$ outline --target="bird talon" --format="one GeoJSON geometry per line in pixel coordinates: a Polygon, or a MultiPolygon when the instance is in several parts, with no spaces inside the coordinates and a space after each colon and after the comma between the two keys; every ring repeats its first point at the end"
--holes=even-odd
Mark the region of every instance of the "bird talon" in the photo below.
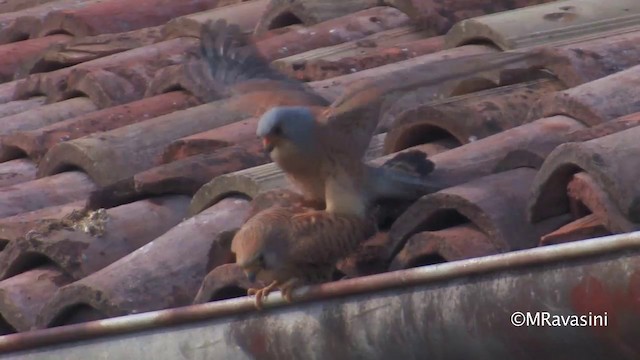
{"type": "Polygon", "coordinates": [[[272,290],[277,284],[278,283],[274,280],[271,284],[260,289],[253,288],[249,288],[247,291],[248,296],[255,295],[255,305],[258,310],[262,310],[263,308],[262,304],[264,300],[272,290]]]}

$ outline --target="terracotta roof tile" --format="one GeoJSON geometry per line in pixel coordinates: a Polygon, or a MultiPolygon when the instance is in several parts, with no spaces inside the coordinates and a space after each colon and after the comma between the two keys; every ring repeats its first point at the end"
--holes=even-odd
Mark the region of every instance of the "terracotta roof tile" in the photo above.
{"type": "Polygon", "coordinates": [[[45,265],[30,270],[0,282],[0,314],[9,325],[16,331],[28,331],[36,328],[36,320],[38,315],[59,288],[70,283],[73,280],[55,267],[56,266],[45,265]]]}
{"type": "Polygon", "coordinates": [[[79,92],[91,97],[93,101],[101,107],[111,106],[139,99],[143,96],[156,71],[163,67],[182,62],[190,49],[194,49],[198,44],[198,40],[191,38],[178,38],[114,54],[79,64],[74,66],[40,74],[34,74],[19,82],[15,95],[15,99],[23,99],[35,94],[42,94],[47,95],[49,102],[59,101],[79,92]],[[159,57],[160,52],[163,56],[159,57]]]}
{"type": "Polygon", "coordinates": [[[234,122],[230,124],[185,137],[177,140],[169,144],[162,155],[162,163],[169,163],[173,161],[182,159],[193,155],[211,153],[223,148],[236,144],[242,144],[246,146],[244,143],[250,141],[254,143],[260,143],[256,138],[256,132],[258,117],[254,117],[234,122]]]}
{"type": "MultiPolygon", "coordinates": [[[[545,0],[392,0],[384,4],[375,1],[283,0],[169,2],[165,0],[146,0],[135,9],[125,0],[87,0],[29,1],[30,7],[8,0],[0,8],[24,6],[16,12],[0,14],[0,54],[7,54],[0,67],[0,157],[0,280],[0,333],[23,331],[243,296],[251,285],[234,261],[229,247],[233,232],[252,211],[298,199],[288,181],[263,152],[255,134],[257,117],[275,105],[305,105],[317,112],[337,99],[357,102],[364,97],[376,96],[373,106],[380,108],[377,131],[365,159],[379,166],[398,152],[424,151],[436,167],[426,178],[440,190],[411,202],[382,203],[380,232],[363,242],[356,253],[340,262],[334,275],[336,280],[577,240],[607,234],[638,230],[635,146],[640,118],[636,90],[640,34],[633,2],[629,17],[618,17],[623,0],[599,12],[587,12],[596,3],[570,1],[562,8],[545,0]],[[230,87],[212,80],[206,64],[196,57],[201,27],[208,20],[222,19],[238,24],[277,70],[309,82],[303,86],[280,80],[245,81],[230,87]],[[506,55],[502,48],[544,47],[535,65],[527,61],[496,65],[506,55]],[[485,70],[454,78],[465,69],[486,64],[485,70]],[[549,2],[542,6],[498,13],[503,10],[549,2]],[[279,196],[264,194],[280,188],[279,196]],[[467,63],[455,62],[472,54],[467,63]]],[[[322,294],[335,283],[311,288],[302,298],[322,294]]],[[[362,278],[353,284],[366,284],[372,278],[362,278]]]]}
{"type": "Polygon", "coordinates": [[[71,140],[97,132],[102,132],[139,122],[189,107],[198,103],[194,98],[183,92],[176,91],[152,97],[146,98],[126,104],[86,113],[46,126],[40,127],[31,131],[22,131],[10,134],[2,138],[0,148],[0,159],[7,161],[24,154],[38,162],[50,148],[58,143],[71,140]]]}
{"type": "Polygon", "coordinates": [[[54,46],[49,48],[38,57],[22,65],[15,75],[16,78],[23,78],[33,73],[47,72],[66,67],[75,65],[117,53],[153,44],[162,40],[162,27],[158,26],[139,29],[121,33],[111,34],[103,34],[92,36],[75,37],[71,40],[58,46],[54,46]]]}
{"type": "MultiPolygon", "coordinates": [[[[529,104],[535,103],[542,96],[565,88],[557,80],[546,79],[500,87],[448,98],[440,101],[425,103],[420,98],[414,99],[415,106],[411,107],[405,106],[397,116],[392,115],[399,110],[391,108],[384,119],[389,121],[380,125],[389,128],[389,133],[385,140],[385,149],[386,153],[395,152],[418,144],[450,138],[460,144],[465,144],[525,123],[529,112],[529,104]]],[[[408,105],[405,100],[402,105],[408,105]]]]}
{"type": "Polygon", "coordinates": [[[65,324],[78,305],[89,306],[92,312],[109,317],[191,304],[206,273],[212,268],[222,263],[210,262],[215,259],[225,260],[220,251],[230,239],[228,232],[239,226],[249,206],[246,200],[227,198],[196,216],[186,220],[146,245],[97,272],[60,289],[42,312],[38,322],[39,327],[65,324]],[[154,261],[147,261],[151,257],[154,261]]]}
{"type": "Polygon", "coordinates": [[[408,24],[409,17],[397,9],[389,7],[375,7],[370,9],[360,11],[298,30],[293,30],[280,35],[267,38],[256,43],[257,47],[266,58],[273,60],[297,54],[318,48],[342,43],[363,38],[371,34],[408,24]]]}
{"type": "Polygon", "coordinates": [[[107,33],[119,33],[147,27],[161,25],[178,16],[209,9],[217,6],[218,0],[198,0],[180,1],[156,0],[138,0],[134,7],[129,0],[104,0],[102,1],[87,1],[81,6],[49,12],[43,21],[41,29],[37,32],[37,36],[42,36],[54,33],[66,33],[76,36],[96,35],[107,33]]]}
{"type": "Polygon", "coordinates": [[[409,237],[403,247],[393,259],[389,266],[389,270],[397,270],[449,261],[453,261],[476,257],[491,255],[500,253],[500,251],[491,240],[491,236],[482,231],[475,224],[469,222],[458,225],[454,225],[440,230],[419,232],[409,237]]]}
{"type": "Polygon", "coordinates": [[[87,199],[92,191],[98,188],[85,173],[77,171],[69,171],[63,173],[6,187],[0,188],[0,218],[53,206],[65,204],[79,200],[87,199]]]}
{"type": "Polygon", "coordinates": [[[64,34],[57,34],[40,38],[26,40],[8,44],[0,45],[0,81],[4,82],[12,80],[18,71],[21,64],[28,62],[44,53],[47,48],[54,44],[63,44],[69,41],[71,37],[64,34]]]}
{"type": "Polygon", "coordinates": [[[14,12],[32,7],[38,6],[39,5],[58,0],[2,0],[0,3],[0,13],[5,13],[14,12]]]}
{"type": "Polygon", "coordinates": [[[268,0],[249,0],[251,1],[231,0],[234,4],[226,6],[220,6],[220,2],[217,2],[219,6],[213,9],[179,17],[167,23],[163,28],[163,33],[166,39],[187,36],[199,37],[202,25],[208,21],[214,21],[220,19],[224,19],[229,22],[238,25],[243,32],[247,33],[251,33],[255,27],[268,3],[268,0]]]}
{"type": "Polygon", "coordinates": [[[15,159],[17,160],[7,161],[0,163],[0,187],[9,186],[33,180],[35,180],[37,168],[35,163],[27,159],[15,159]]]}
{"type": "Polygon", "coordinates": [[[26,100],[19,100],[7,102],[0,105],[0,119],[8,116],[13,115],[35,108],[37,108],[45,104],[46,98],[42,96],[37,97],[33,97],[26,100]]]}
{"type": "Polygon", "coordinates": [[[578,32],[582,37],[632,25],[640,24],[640,4],[634,0],[619,0],[603,6],[603,3],[577,0],[570,0],[559,3],[554,1],[541,5],[522,8],[509,12],[502,12],[460,21],[451,28],[447,35],[447,45],[451,47],[476,41],[489,41],[504,49],[516,49],[566,40],[575,38],[578,32]]]}
{"type": "Polygon", "coordinates": [[[502,252],[528,248],[537,246],[541,233],[526,220],[526,209],[530,188],[536,171],[532,169],[522,168],[482,177],[467,183],[445,189],[433,194],[425,196],[416,202],[395,221],[390,230],[391,245],[387,253],[390,259],[401,249],[410,236],[418,232],[427,231],[436,231],[471,222],[487,235],[496,250],[502,252]]]}
{"type": "Polygon", "coordinates": [[[76,97],[54,103],[45,105],[2,118],[2,126],[0,129],[0,134],[4,135],[18,131],[23,131],[36,129],[84,114],[97,110],[96,105],[89,99],[85,97],[76,97]]]}
{"type": "MultiPolygon", "coordinates": [[[[0,221],[0,246],[3,250],[8,243],[15,241],[22,237],[43,222],[49,222],[63,218],[75,210],[80,211],[86,208],[87,200],[81,200],[61,205],[56,205],[48,207],[43,207],[34,211],[23,212],[13,216],[3,217],[0,221]]],[[[4,253],[0,253],[0,260],[4,261],[4,253]]]]}
{"type": "Polygon", "coordinates": [[[443,37],[427,37],[412,26],[403,26],[389,30],[378,32],[360,39],[350,41],[336,45],[313,50],[280,59],[273,62],[274,66],[291,77],[304,81],[314,81],[326,79],[388,64],[418,56],[442,50],[443,46],[443,37]]]}

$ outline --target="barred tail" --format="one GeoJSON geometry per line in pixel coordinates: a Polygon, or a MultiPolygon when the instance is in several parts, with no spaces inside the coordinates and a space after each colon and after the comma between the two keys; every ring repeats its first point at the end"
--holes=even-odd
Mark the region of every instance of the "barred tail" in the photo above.
{"type": "Polygon", "coordinates": [[[249,80],[260,79],[267,79],[294,82],[294,81],[271,67],[268,60],[264,58],[243,33],[238,25],[228,23],[223,18],[214,22],[210,21],[202,27],[200,38],[201,44],[200,49],[201,55],[208,66],[214,81],[227,87],[249,80]]]}

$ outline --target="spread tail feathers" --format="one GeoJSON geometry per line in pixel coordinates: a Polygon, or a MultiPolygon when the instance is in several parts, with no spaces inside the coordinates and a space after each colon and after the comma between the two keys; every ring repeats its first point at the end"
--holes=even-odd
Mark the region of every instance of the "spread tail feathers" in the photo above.
{"type": "Polygon", "coordinates": [[[369,167],[373,189],[376,200],[414,200],[424,195],[441,190],[444,186],[433,182],[427,176],[435,167],[434,163],[427,159],[426,154],[416,150],[401,153],[389,160],[381,166],[377,167],[369,167]]]}
{"type": "Polygon", "coordinates": [[[249,41],[237,24],[229,24],[224,18],[214,22],[210,20],[202,27],[200,37],[201,45],[200,49],[201,55],[208,67],[215,82],[228,87],[245,81],[257,79],[286,81],[290,83],[295,83],[290,78],[272,68],[269,63],[249,41]]]}

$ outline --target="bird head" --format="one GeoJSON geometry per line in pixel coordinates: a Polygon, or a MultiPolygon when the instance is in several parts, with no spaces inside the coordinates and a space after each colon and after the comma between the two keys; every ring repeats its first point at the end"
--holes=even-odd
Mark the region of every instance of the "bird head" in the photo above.
{"type": "Polygon", "coordinates": [[[236,258],[236,264],[243,270],[249,281],[254,282],[262,271],[273,269],[277,266],[279,245],[270,240],[272,236],[270,226],[264,226],[258,227],[249,226],[241,228],[232,239],[231,249],[236,258]]]}
{"type": "Polygon", "coordinates": [[[309,108],[301,106],[281,106],[275,107],[264,113],[258,122],[256,134],[262,140],[265,151],[271,155],[272,157],[278,153],[293,148],[298,152],[309,153],[313,151],[315,146],[314,135],[316,128],[316,123],[314,115],[309,108]]]}

